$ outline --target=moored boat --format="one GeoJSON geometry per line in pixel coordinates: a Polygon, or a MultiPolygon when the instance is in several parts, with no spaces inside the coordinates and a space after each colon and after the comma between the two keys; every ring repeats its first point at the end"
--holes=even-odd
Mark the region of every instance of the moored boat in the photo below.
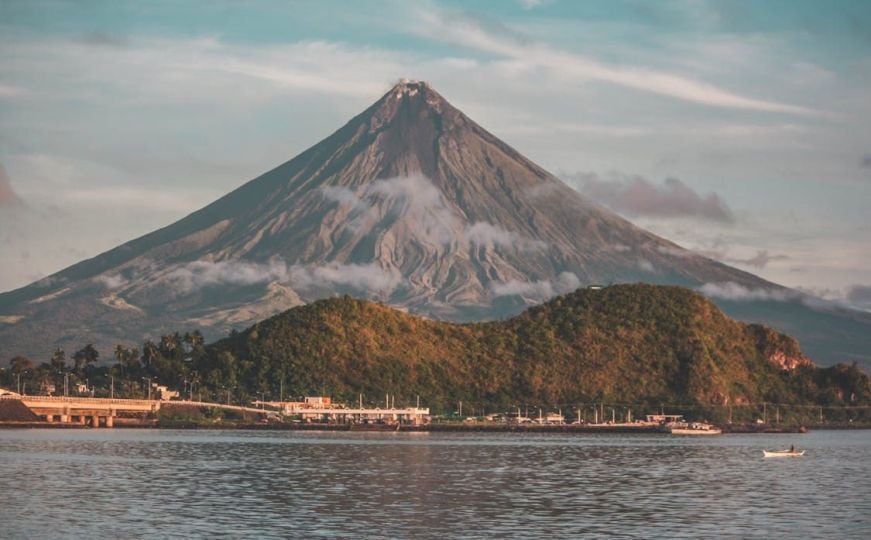
{"type": "Polygon", "coordinates": [[[669,433],[675,435],[718,435],[722,433],[721,429],[709,424],[701,422],[694,422],[692,423],[675,423],[665,426],[665,430],[669,433]]]}

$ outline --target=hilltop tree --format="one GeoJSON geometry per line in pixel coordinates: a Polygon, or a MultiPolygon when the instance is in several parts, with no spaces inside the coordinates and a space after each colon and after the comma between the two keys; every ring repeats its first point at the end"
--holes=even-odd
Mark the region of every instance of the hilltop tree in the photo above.
{"type": "Polygon", "coordinates": [[[23,371],[32,369],[33,367],[32,361],[26,357],[22,356],[15,356],[9,361],[12,371],[16,374],[22,373],[23,371]]]}
{"type": "Polygon", "coordinates": [[[77,375],[81,375],[88,368],[99,360],[99,353],[93,344],[87,344],[73,355],[74,365],[74,370],[77,375]]]}

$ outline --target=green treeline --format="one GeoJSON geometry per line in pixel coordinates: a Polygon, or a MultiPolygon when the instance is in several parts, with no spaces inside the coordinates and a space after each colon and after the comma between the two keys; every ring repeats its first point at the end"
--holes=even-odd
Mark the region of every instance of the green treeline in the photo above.
{"type": "Polygon", "coordinates": [[[757,414],[748,404],[771,403],[790,404],[817,415],[810,405],[831,407],[871,405],[871,382],[855,364],[816,369],[801,353],[796,340],[764,327],[734,322],[703,297],[686,288],[644,285],[617,285],[598,290],[582,289],[552,300],[506,321],[464,324],[443,323],[413,316],[380,304],[346,297],[322,300],[287,311],[207,346],[199,333],[169,334],[157,342],[146,342],[141,350],[119,347],[113,352],[114,364],[100,367],[93,346],[74,353],[71,363],[60,350],[50,361],[35,367],[19,357],[3,374],[2,384],[15,390],[19,373],[34,392],[52,382],[58,395],[64,372],[78,383],[86,379],[97,395],[106,395],[112,378],[116,396],[143,396],[148,379],[204,400],[246,402],[256,398],[291,399],[306,395],[331,395],[335,401],[356,402],[361,393],[369,404],[383,403],[385,393],[395,395],[396,404],[413,404],[419,395],[421,403],[440,412],[453,411],[461,400],[467,410],[502,410],[523,405],[553,408],[581,403],[633,403],[638,414],[677,405],[723,415],[729,405],[735,414],[757,414]]]}

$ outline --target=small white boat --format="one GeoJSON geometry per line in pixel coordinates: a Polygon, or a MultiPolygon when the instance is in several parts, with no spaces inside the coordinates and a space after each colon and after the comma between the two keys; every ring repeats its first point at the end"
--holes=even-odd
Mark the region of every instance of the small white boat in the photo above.
{"type": "Polygon", "coordinates": [[[764,457],[799,457],[804,455],[806,451],[788,450],[775,450],[771,451],[767,450],[763,450],[764,457]]]}

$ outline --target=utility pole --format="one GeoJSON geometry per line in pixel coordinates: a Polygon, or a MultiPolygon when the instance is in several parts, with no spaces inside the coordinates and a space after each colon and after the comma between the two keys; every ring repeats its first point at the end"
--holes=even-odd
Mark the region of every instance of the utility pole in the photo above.
{"type": "Polygon", "coordinates": [[[282,402],[283,402],[283,378],[280,382],[280,397],[279,401],[282,402]]]}
{"type": "Polygon", "coordinates": [[[110,375],[110,399],[114,399],[114,376],[110,375]]]}
{"type": "Polygon", "coordinates": [[[764,401],[763,404],[763,423],[767,423],[767,405],[764,401]]]}
{"type": "Polygon", "coordinates": [[[459,401],[459,406],[458,410],[459,416],[463,417],[462,416],[462,400],[459,401]]]}

